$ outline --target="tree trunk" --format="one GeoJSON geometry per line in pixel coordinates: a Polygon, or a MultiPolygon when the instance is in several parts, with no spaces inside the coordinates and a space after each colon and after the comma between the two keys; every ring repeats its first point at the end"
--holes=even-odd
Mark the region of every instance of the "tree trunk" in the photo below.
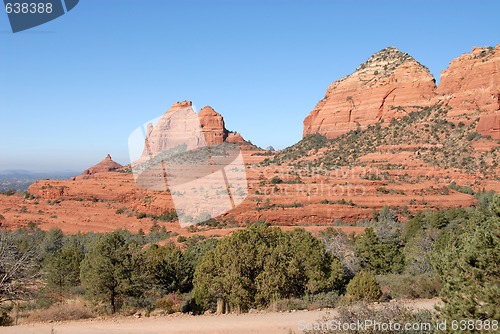
{"type": "Polygon", "coordinates": [[[217,298],[217,307],[216,314],[220,315],[221,314],[224,312],[224,300],[221,298],[217,298]]]}
{"type": "Polygon", "coordinates": [[[116,301],[115,303],[116,297],[115,291],[113,288],[111,291],[111,299],[112,313],[113,315],[116,311],[116,301]]]}

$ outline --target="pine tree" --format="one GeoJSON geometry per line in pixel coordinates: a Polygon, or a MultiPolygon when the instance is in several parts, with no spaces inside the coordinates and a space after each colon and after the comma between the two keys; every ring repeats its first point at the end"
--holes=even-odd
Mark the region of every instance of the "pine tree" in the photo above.
{"type": "Polygon", "coordinates": [[[109,303],[113,314],[120,308],[120,303],[124,297],[138,292],[134,285],[142,283],[132,279],[138,261],[134,261],[134,248],[132,244],[126,242],[125,238],[118,232],[104,235],[100,238],[85,257],[81,264],[80,279],[88,297],[96,301],[109,303]]]}
{"type": "Polygon", "coordinates": [[[490,204],[489,214],[478,213],[472,217],[462,230],[458,229],[450,230],[439,239],[431,258],[434,269],[443,282],[443,287],[440,293],[444,305],[441,309],[441,315],[444,319],[453,320],[467,319],[494,320],[500,321],[500,266],[500,209],[500,199],[497,195],[490,204]]]}
{"type": "Polygon", "coordinates": [[[50,288],[54,289],[61,294],[69,288],[80,285],[80,264],[84,257],[83,253],[80,249],[73,247],[74,248],[65,247],[45,259],[44,264],[44,270],[47,282],[50,288]]]}
{"type": "Polygon", "coordinates": [[[372,228],[368,228],[356,238],[355,249],[356,256],[360,258],[361,262],[360,264],[363,269],[379,274],[399,272],[402,270],[404,262],[404,257],[397,245],[390,243],[382,243],[372,228]]]}

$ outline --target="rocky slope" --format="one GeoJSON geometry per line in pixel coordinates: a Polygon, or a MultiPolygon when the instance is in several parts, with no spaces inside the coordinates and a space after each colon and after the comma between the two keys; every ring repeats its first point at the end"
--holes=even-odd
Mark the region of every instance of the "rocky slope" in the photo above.
{"type": "Polygon", "coordinates": [[[410,56],[393,47],[389,47],[374,54],[352,74],[333,83],[329,86],[324,97],[304,120],[304,137],[311,134],[318,133],[330,138],[337,137],[342,134],[355,129],[359,126],[363,128],[370,124],[377,123],[383,119],[398,118],[403,117],[407,112],[402,108],[417,105],[429,105],[434,95],[435,87],[435,81],[428,69],[423,66],[410,56]]]}
{"type": "Polygon", "coordinates": [[[400,119],[409,113],[416,110],[416,106],[423,107],[440,103],[451,108],[448,114],[450,122],[470,124],[478,117],[477,131],[483,135],[491,136],[495,139],[500,139],[500,125],[499,121],[500,105],[500,44],[495,48],[473,48],[472,53],[463,55],[451,62],[448,69],[443,70],[439,87],[435,86],[434,79],[427,69],[410,56],[392,47],[386,48],[375,54],[357,69],[354,73],[331,84],[324,97],[304,120],[303,136],[318,133],[330,138],[334,138],[358,127],[365,128],[369,125],[395,118],[400,119]]]}

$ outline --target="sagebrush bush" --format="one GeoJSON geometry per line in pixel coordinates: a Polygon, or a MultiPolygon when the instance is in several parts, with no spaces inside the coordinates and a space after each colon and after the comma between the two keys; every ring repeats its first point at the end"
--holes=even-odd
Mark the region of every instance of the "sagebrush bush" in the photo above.
{"type": "Polygon", "coordinates": [[[36,311],[28,317],[28,322],[60,321],[75,320],[86,319],[94,317],[93,313],[81,302],[77,301],[78,302],[74,302],[62,304],[55,304],[48,308],[36,311]]]}
{"type": "Polygon", "coordinates": [[[155,309],[158,309],[163,311],[168,314],[173,313],[179,312],[181,308],[181,302],[177,294],[170,294],[156,301],[155,305],[155,309]]]}
{"type": "Polygon", "coordinates": [[[370,302],[371,301],[377,301],[382,296],[382,292],[380,286],[373,275],[368,272],[360,272],[351,280],[347,286],[346,293],[346,300],[350,303],[360,301],[370,302]]]}
{"type": "Polygon", "coordinates": [[[442,285],[439,279],[432,275],[428,274],[424,274],[420,275],[385,275],[377,277],[378,282],[383,286],[388,288],[388,294],[393,298],[432,298],[437,297],[442,285]]]}

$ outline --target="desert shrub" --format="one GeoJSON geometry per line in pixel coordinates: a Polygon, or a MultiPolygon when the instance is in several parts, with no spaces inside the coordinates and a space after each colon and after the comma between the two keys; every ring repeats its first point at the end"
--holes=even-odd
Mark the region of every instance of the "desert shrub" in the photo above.
{"type": "Polygon", "coordinates": [[[279,184],[283,183],[283,181],[280,177],[276,176],[275,176],[271,179],[270,183],[273,184],[279,184]]]}
{"type": "Polygon", "coordinates": [[[159,309],[163,311],[168,314],[179,312],[181,309],[181,302],[177,294],[170,294],[156,301],[155,305],[155,309],[159,309]]]}
{"type": "Polygon", "coordinates": [[[309,325],[308,329],[304,324],[304,333],[313,334],[346,333],[399,333],[403,332],[402,328],[397,329],[398,325],[405,326],[407,323],[416,327],[409,330],[404,330],[405,333],[410,333],[414,334],[421,333],[435,333],[435,324],[433,320],[433,312],[426,310],[413,311],[403,306],[393,303],[380,305],[373,305],[359,304],[354,306],[342,307],[339,308],[336,316],[332,315],[328,315],[314,323],[309,325]],[[371,323],[371,326],[361,326],[358,328],[344,330],[341,324],[359,324],[367,324],[371,323]],[[381,324],[393,324],[392,329],[385,330],[381,324]],[[336,324],[341,328],[337,330],[332,326],[336,324]],[[330,324],[328,329],[326,324],[330,324]],[[322,324],[324,328],[321,329],[322,324]]]}
{"type": "Polygon", "coordinates": [[[360,301],[376,301],[380,298],[382,294],[380,286],[373,275],[368,272],[360,272],[351,280],[347,286],[346,293],[346,299],[348,303],[360,301]]]}
{"type": "Polygon", "coordinates": [[[321,238],[327,252],[339,260],[346,270],[346,278],[352,278],[359,270],[359,258],[355,257],[354,240],[354,235],[349,236],[340,230],[337,230],[330,227],[320,233],[320,240],[321,238]]]}
{"type": "Polygon", "coordinates": [[[9,314],[9,312],[11,308],[12,307],[8,308],[1,307],[0,310],[0,327],[3,326],[9,326],[13,324],[13,319],[9,314]]]}
{"type": "Polygon", "coordinates": [[[340,297],[337,291],[330,291],[328,292],[320,293],[313,295],[306,295],[305,299],[308,305],[308,309],[328,308],[332,308],[336,307],[339,303],[340,297]]]}
{"type": "Polygon", "coordinates": [[[177,220],[177,212],[174,210],[168,210],[166,211],[165,211],[161,214],[157,216],[153,216],[154,219],[157,219],[161,221],[167,222],[171,222],[177,220]]]}
{"type": "Polygon", "coordinates": [[[269,305],[269,309],[274,312],[286,311],[297,310],[303,310],[307,308],[306,303],[303,298],[285,298],[272,303],[269,305]]]}
{"type": "Polygon", "coordinates": [[[466,194],[474,195],[475,194],[474,190],[470,187],[465,185],[463,186],[457,185],[454,181],[450,183],[449,188],[453,189],[453,190],[466,194]]]}
{"type": "Polygon", "coordinates": [[[28,322],[60,321],[75,320],[93,318],[94,316],[92,312],[82,303],[79,301],[62,304],[55,304],[50,307],[46,309],[36,311],[28,317],[28,322]]]}
{"type": "Polygon", "coordinates": [[[312,310],[322,308],[332,308],[336,307],[339,303],[340,299],[338,291],[330,291],[316,294],[308,294],[301,298],[289,298],[281,299],[269,305],[269,309],[273,311],[282,311],[301,310],[305,309],[312,310]]]}
{"type": "Polygon", "coordinates": [[[140,212],[136,213],[136,218],[138,219],[142,219],[147,217],[147,214],[143,212],[140,212]]]}
{"type": "Polygon", "coordinates": [[[406,266],[404,272],[406,274],[415,275],[428,274],[432,273],[432,267],[429,261],[429,256],[433,249],[435,241],[439,236],[441,232],[437,229],[433,228],[429,228],[418,230],[415,235],[410,239],[407,242],[404,248],[403,252],[405,256],[405,262],[406,266]]]}
{"type": "Polygon", "coordinates": [[[388,288],[388,294],[393,298],[432,298],[437,297],[441,288],[441,281],[432,275],[426,274],[421,275],[388,275],[378,276],[377,279],[381,286],[388,288]]]}

